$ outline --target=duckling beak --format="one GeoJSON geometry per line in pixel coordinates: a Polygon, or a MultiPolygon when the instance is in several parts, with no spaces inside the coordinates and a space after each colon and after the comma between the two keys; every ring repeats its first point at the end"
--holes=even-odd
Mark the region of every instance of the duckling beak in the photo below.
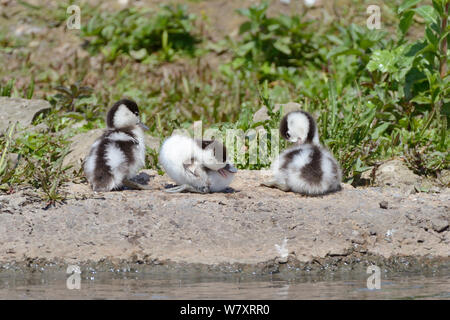
{"type": "Polygon", "coordinates": [[[237,168],[230,164],[226,164],[223,168],[218,170],[218,172],[222,177],[227,178],[228,173],[232,173],[233,174],[237,172],[237,168]]]}
{"type": "Polygon", "coordinates": [[[231,173],[236,173],[238,171],[237,168],[230,164],[228,164],[223,168],[226,170],[231,173]]]}
{"type": "Polygon", "coordinates": [[[148,131],[146,130],[150,130],[149,129],[146,125],[141,122],[138,122],[138,124],[142,129],[148,131]]]}

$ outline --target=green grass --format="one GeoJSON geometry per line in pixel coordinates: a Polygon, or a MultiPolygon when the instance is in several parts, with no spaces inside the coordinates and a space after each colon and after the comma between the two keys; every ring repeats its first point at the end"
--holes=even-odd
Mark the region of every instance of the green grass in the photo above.
{"type": "Polygon", "coordinates": [[[56,135],[48,130],[41,132],[29,132],[25,131],[17,125],[12,125],[5,136],[0,136],[0,146],[2,150],[0,177],[0,190],[7,192],[12,192],[17,185],[28,185],[41,190],[43,199],[50,201],[60,200],[60,196],[57,189],[61,184],[72,178],[65,174],[70,167],[62,167],[62,161],[67,152],[68,141],[61,135],[56,135]],[[8,154],[16,154],[18,158],[17,164],[13,164],[8,161],[8,154]]]}
{"type": "MultiPolygon", "coordinates": [[[[229,37],[213,42],[201,31],[197,20],[186,7],[163,7],[152,13],[143,9],[128,9],[118,12],[101,12],[92,7],[80,36],[91,56],[99,60],[99,66],[93,68],[88,58],[71,57],[62,69],[45,69],[27,59],[10,73],[0,72],[0,96],[45,98],[52,104],[52,112],[38,119],[35,124],[44,124],[46,129],[40,132],[22,132],[21,137],[11,138],[11,130],[0,134],[0,146],[2,151],[0,179],[2,191],[9,191],[17,186],[30,185],[41,190],[45,199],[53,202],[61,198],[57,188],[64,182],[79,177],[82,173],[73,174],[61,165],[68,143],[68,138],[78,132],[103,127],[106,111],[111,104],[122,97],[128,97],[137,101],[151,134],[162,139],[170,135],[174,128],[191,128],[193,122],[201,119],[204,128],[239,129],[248,133],[260,126],[268,129],[277,128],[281,114],[273,111],[275,103],[297,102],[316,117],[322,142],[332,151],[342,166],[345,182],[357,182],[361,174],[387,159],[402,157],[415,173],[435,177],[442,169],[448,169],[450,161],[449,99],[448,46],[448,28],[442,23],[449,20],[444,1],[435,0],[432,6],[410,5],[412,1],[404,1],[401,6],[389,5],[393,28],[389,30],[369,30],[363,25],[345,23],[346,17],[326,24],[308,20],[308,16],[270,16],[264,3],[237,12],[245,17],[238,37],[229,37]],[[253,123],[253,114],[263,105],[268,106],[270,119],[261,123],[253,123]],[[423,28],[425,36],[411,38],[407,30],[423,28]],[[7,154],[18,154],[20,159],[16,167],[9,164],[7,154]],[[217,66],[209,67],[211,55],[220,61],[217,66]],[[30,78],[23,82],[23,74],[29,70],[30,78]],[[15,73],[22,81],[10,80],[15,73]],[[75,130],[71,126],[82,122],[75,130]]],[[[16,39],[2,31],[0,39],[6,49],[1,54],[11,54],[17,48],[23,48],[17,57],[27,54],[26,44],[29,38],[16,39]]],[[[269,163],[252,163],[247,155],[240,169],[258,169],[268,167],[269,163]]],[[[148,149],[147,166],[158,169],[157,150],[148,149]]],[[[252,136],[248,135],[245,144],[250,148],[252,136]]],[[[40,10],[29,8],[36,16],[40,10]]],[[[286,148],[286,142],[281,142],[280,149],[286,148]]]]}
{"type": "Polygon", "coordinates": [[[189,14],[184,6],[161,5],[159,11],[155,12],[145,9],[127,8],[115,13],[102,12],[94,16],[82,30],[82,36],[90,39],[87,48],[92,53],[102,52],[109,61],[113,61],[121,54],[127,54],[139,61],[147,61],[152,58],[153,54],[157,55],[157,59],[170,62],[178,52],[182,51],[193,56],[195,49],[195,44],[199,41],[193,33],[195,19],[195,15],[189,14]]]}

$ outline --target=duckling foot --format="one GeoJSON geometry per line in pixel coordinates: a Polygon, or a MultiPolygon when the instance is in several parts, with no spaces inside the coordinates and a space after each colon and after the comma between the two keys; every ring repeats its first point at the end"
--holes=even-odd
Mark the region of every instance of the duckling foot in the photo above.
{"type": "Polygon", "coordinates": [[[172,188],[166,189],[165,192],[172,193],[179,193],[185,191],[196,193],[200,193],[203,194],[208,193],[210,192],[208,187],[201,187],[197,188],[187,184],[185,184],[183,185],[177,186],[172,188]]]}
{"type": "Polygon", "coordinates": [[[133,181],[126,179],[124,179],[122,183],[123,183],[123,185],[127,187],[132,189],[143,190],[152,190],[152,188],[151,187],[147,185],[143,185],[133,181]]]}
{"type": "Polygon", "coordinates": [[[265,182],[261,183],[261,186],[263,186],[271,188],[277,188],[285,192],[290,191],[290,189],[287,185],[278,183],[274,181],[267,181],[269,182],[265,182]]]}

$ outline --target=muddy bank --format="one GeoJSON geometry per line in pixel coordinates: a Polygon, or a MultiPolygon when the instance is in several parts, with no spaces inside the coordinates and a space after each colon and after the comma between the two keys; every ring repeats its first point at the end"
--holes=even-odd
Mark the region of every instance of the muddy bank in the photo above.
{"type": "Polygon", "coordinates": [[[162,189],[172,182],[165,176],[161,177],[152,171],[145,171],[140,177],[155,189],[151,191],[126,191],[94,194],[85,184],[72,184],[65,187],[68,198],[65,202],[48,207],[28,190],[0,197],[0,254],[1,270],[17,268],[39,270],[54,268],[60,269],[72,264],[101,271],[192,272],[244,272],[255,273],[363,270],[372,262],[389,270],[404,271],[440,271],[450,266],[449,189],[444,188],[434,193],[411,193],[411,190],[391,187],[355,188],[345,185],[341,192],[321,197],[307,197],[258,186],[267,175],[267,171],[241,171],[228,192],[207,195],[191,194],[167,194],[162,189]]]}

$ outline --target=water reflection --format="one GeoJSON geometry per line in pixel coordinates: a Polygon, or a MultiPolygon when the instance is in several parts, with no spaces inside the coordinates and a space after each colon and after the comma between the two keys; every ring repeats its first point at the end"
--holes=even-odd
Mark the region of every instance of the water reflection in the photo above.
{"type": "Polygon", "coordinates": [[[243,279],[239,277],[175,276],[160,276],[141,274],[131,274],[121,275],[105,272],[83,275],[80,290],[69,290],[66,286],[67,275],[63,273],[50,274],[40,273],[23,274],[10,272],[0,274],[0,299],[153,299],[157,300],[162,299],[430,299],[450,299],[450,276],[425,277],[420,275],[396,275],[381,281],[381,290],[369,290],[366,286],[366,278],[363,274],[353,279],[346,278],[342,280],[323,280],[315,278],[282,280],[272,276],[243,279]]]}

